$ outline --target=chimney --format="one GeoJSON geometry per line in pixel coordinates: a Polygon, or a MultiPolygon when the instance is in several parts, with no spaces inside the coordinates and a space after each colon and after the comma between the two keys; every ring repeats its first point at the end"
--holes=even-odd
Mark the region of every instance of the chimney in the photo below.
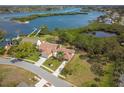
{"type": "Polygon", "coordinates": [[[45,43],[45,41],[42,41],[42,43],[45,43]]]}

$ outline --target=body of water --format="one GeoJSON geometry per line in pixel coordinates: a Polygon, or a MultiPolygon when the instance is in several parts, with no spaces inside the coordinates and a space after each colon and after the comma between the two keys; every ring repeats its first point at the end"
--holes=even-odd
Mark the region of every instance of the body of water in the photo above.
{"type": "Polygon", "coordinates": [[[91,32],[87,34],[92,35],[96,37],[109,37],[116,36],[116,34],[115,33],[111,33],[102,31],[94,31],[96,32],[91,32]]]}
{"type": "Polygon", "coordinates": [[[19,30],[19,32],[24,34],[28,34],[32,32],[34,27],[38,27],[42,25],[47,25],[50,31],[51,31],[56,28],[61,28],[59,29],[68,28],[75,28],[85,26],[89,24],[89,22],[94,21],[92,20],[98,19],[96,18],[104,14],[103,12],[93,11],[88,12],[88,14],[83,14],[71,15],[57,16],[53,16],[38,18],[31,21],[27,24],[23,24],[14,22],[10,20],[11,18],[16,17],[22,17],[31,15],[36,14],[54,13],[58,13],[71,12],[79,12],[80,10],[80,8],[67,8],[67,9],[51,11],[45,11],[41,12],[40,10],[40,12],[36,11],[29,13],[16,13],[4,14],[0,14],[0,29],[2,29],[6,31],[7,33],[6,38],[12,38],[17,36],[18,32],[19,30]]]}

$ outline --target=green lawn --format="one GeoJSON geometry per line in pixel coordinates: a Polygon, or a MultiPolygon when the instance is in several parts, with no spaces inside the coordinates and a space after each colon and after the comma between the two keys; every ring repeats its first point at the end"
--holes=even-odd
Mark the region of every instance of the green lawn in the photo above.
{"type": "Polygon", "coordinates": [[[43,35],[39,38],[44,41],[53,42],[57,40],[57,37],[52,35],[43,35]]]}
{"type": "Polygon", "coordinates": [[[44,63],[42,64],[49,68],[55,71],[61,64],[61,62],[56,59],[52,57],[50,58],[44,63]]]}
{"type": "Polygon", "coordinates": [[[26,59],[34,61],[38,61],[39,59],[39,54],[36,52],[35,51],[33,55],[26,58],[26,59]]]}
{"type": "Polygon", "coordinates": [[[111,87],[112,85],[112,79],[111,81],[112,75],[112,71],[113,69],[112,64],[107,64],[104,69],[105,71],[105,73],[103,77],[101,77],[101,81],[99,82],[99,86],[104,87],[111,87]]]}
{"type": "Polygon", "coordinates": [[[3,87],[14,87],[18,85],[19,83],[24,82],[28,84],[30,86],[34,86],[34,83],[35,85],[38,81],[34,79],[34,76],[37,76],[31,72],[25,70],[17,67],[16,66],[8,65],[0,65],[0,86],[3,87]]]}
{"type": "Polygon", "coordinates": [[[77,86],[89,86],[89,84],[94,82],[94,78],[95,76],[90,70],[90,64],[84,60],[83,60],[79,58],[79,54],[75,54],[74,58],[67,64],[61,74],[67,77],[65,79],[70,82],[77,86]]]}

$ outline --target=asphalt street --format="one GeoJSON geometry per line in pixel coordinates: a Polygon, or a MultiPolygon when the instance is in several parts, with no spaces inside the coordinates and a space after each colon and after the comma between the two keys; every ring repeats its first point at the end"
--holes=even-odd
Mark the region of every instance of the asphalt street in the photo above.
{"type": "Polygon", "coordinates": [[[29,63],[22,61],[24,62],[18,62],[14,63],[10,62],[10,59],[8,59],[0,58],[0,64],[14,65],[22,68],[32,72],[39,76],[40,77],[45,79],[51,83],[56,87],[71,87],[72,85],[72,84],[66,81],[59,78],[58,78],[50,73],[39,67],[33,64],[29,63]]]}

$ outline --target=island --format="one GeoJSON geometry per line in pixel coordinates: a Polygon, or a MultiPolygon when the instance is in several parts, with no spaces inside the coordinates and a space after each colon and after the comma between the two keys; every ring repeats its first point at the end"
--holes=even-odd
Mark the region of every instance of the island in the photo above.
{"type": "Polygon", "coordinates": [[[13,21],[15,21],[23,23],[28,22],[34,19],[42,17],[56,16],[61,16],[68,15],[72,15],[85,14],[89,14],[86,12],[67,12],[65,13],[56,13],[42,14],[37,14],[29,16],[18,18],[12,18],[13,21]]]}

